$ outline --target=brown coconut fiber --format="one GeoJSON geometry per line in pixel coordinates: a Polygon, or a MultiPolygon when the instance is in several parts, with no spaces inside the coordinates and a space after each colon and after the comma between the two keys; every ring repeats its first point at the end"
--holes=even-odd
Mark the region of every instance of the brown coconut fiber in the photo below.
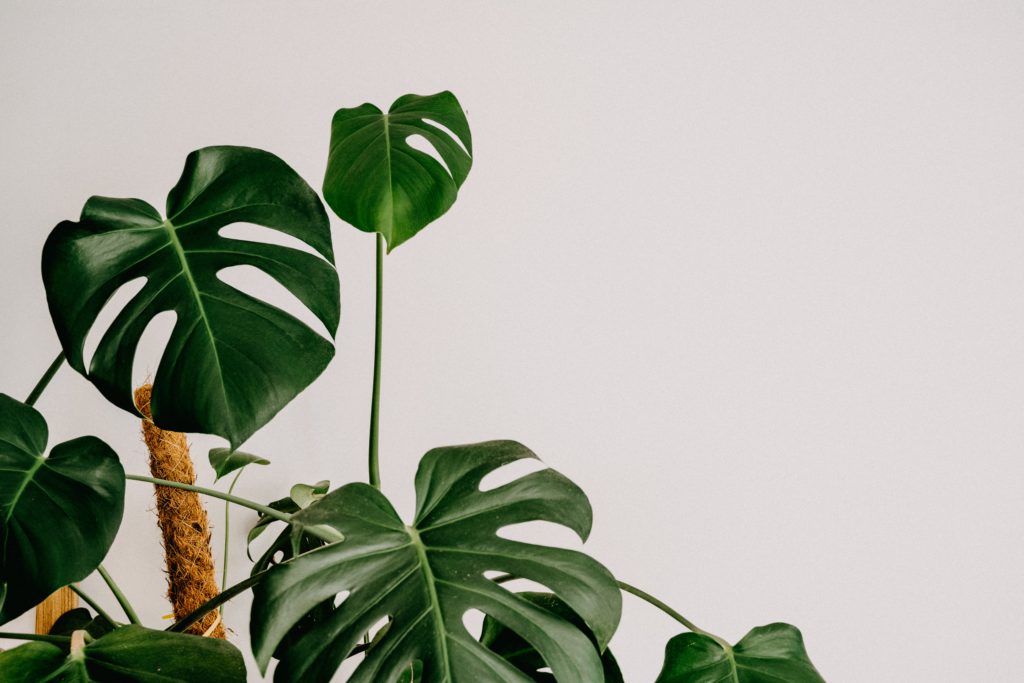
{"type": "MultiPolygon", "coordinates": [[[[168,580],[168,597],[172,603],[175,620],[180,620],[214,597],[219,594],[210,542],[211,536],[207,514],[196,492],[156,485],[155,490],[158,523],[162,533],[168,580]]],[[[145,417],[142,421],[142,433],[150,454],[150,468],[153,477],[188,484],[195,484],[195,474],[185,434],[160,429],[152,421],[150,408],[152,385],[146,384],[135,391],[135,404],[145,417]]],[[[213,610],[186,631],[190,633],[224,639],[226,635],[217,610],[213,610]]]]}

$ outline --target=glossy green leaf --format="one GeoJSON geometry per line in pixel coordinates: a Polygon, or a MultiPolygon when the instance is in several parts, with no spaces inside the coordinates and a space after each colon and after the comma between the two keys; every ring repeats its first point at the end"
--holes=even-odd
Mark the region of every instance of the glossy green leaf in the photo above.
{"type": "Polygon", "coordinates": [[[259,456],[241,451],[237,451],[227,448],[214,448],[209,451],[209,461],[215,472],[217,480],[232,472],[252,464],[269,465],[270,461],[259,456]]]}
{"type": "Polygon", "coordinates": [[[572,608],[604,648],[618,625],[622,600],[616,581],[602,565],[580,552],[504,539],[497,534],[503,527],[531,521],[546,521],[564,525],[586,540],[591,527],[592,511],[584,493],[565,477],[547,468],[486,491],[479,490],[483,477],[502,466],[535,455],[517,442],[501,441],[434,449],[423,457],[416,478],[417,506],[413,525],[405,526],[387,499],[372,486],[356,483],[337,489],[292,519],[300,525],[330,525],[345,535],[345,541],[300,555],[272,570],[254,591],[251,631],[254,654],[264,670],[275,652],[280,657],[274,681],[327,681],[368,630],[384,618],[390,619],[387,632],[377,638],[349,680],[355,683],[392,683],[419,660],[424,683],[450,683],[456,681],[523,682],[531,679],[477,641],[463,625],[463,615],[474,608],[508,626],[539,651],[559,683],[592,683],[600,679],[602,668],[598,652],[588,635],[565,620],[485,577],[487,571],[508,573],[543,584],[572,608]],[[336,596],[345,598],[330,616],[282,651],[277,648],[293,625],[311,610],[336,596]]]}
{"type": "Polygon", "coordinates": [[[283,285],[334,334],[339,320],[339,293],[327,216],[316,193],[283,161],[268,152],[244,147],[208,147],[189,154],[182,176],[167,198],[167,218],[139,199],[89,198],[78,222],[62,222],[51,233],[43,250],[43,275],[51,314],[69,364],[89,379],[113,403],[135,414],[132,380],[133,360],[143,331],[158,314],[173,310],[177,320],[155,374],[151,408],[155,424],[172,431],[213,433],[225,437],[235,449],[318,376],[334,355],[332,343],[287,312],[229,286],[217,273],[231,266],[253,266],[283,285]],[[103,307],[122,285],[144,277],[144,287],[127,303],[101,337],[88,370],[83,357],[85,341],[103,307]],[[298,249],[221,236],[220,229],[237,222],[258,224],[303,241],[321,255],[312,255],[298,249]]]}
{"type": "Polygon", "coordinates": [[[36,409],[0,393],[0,553],[0,623],[5,623],[37,604],[58,588],[83,579],[95,570],[107,553],[119,528],[123,512],[125,479],[123,469],[116,454],[96,437],[86,436],[62,443],[53,448],[49,457],[44,457],[48,438],[48,427],[36,409]]]}
{"type": "Polygon", "coordinates": [[[386,114],[373,104],[338,110],[332,120],[330,149],[323,188],[324,198],[337,215],[360,230],[383,234],[390,251],[446,212],[455,201],[472,165],[472,142],[468,123],[460,104],[452,93],[446,91],[430,96],[405,95],[394,102],[386,114]],[[443,159],[443,165],[429,154],[410,145],[408,140],[417,135],[443,159]]]}
{"type": "Polygon", "coordinates": [[[234,646],[223,640],[152,630],[133,625],[120,628],[82,647],[73,645],[69,655],[55,645],[37,642],[26,644],[0,654],[0,680],[8,683],[246,683],[246,672],[242,655],[234,646]]]}
{"type": "Polygon", "coordinates": [[[674,637],[667,643],[664,667],[656,683],[798,683],[825,683],[807,655],[800,630],[790,625],[777,623],[753,629],[732,648],[708,636],[695,633],[685,633],[674,637]]]}
{"type": "MultiPolygon", "coordinates": [[[[553,675],[543,670],[547,665],[540,653],[516,633],[491,617],[487,617],[484,621],[480,641],[490,649],[500,655],[518,669],[529,676],[530,680],[540,683],[554,683],[555,679],[553,675]]],[[[562,618],[588,634],[590,633],[583,620],[556,596],[549,593],[531,592],[518,593],[534,604],[562,618]]],[[[621,672],[615,659],[610,650],[606,649],[601,656],[604,678],[594,683],[624,683],[621,672]]],[[[596,650],[598,641],[590,634],[596,650]]]]}

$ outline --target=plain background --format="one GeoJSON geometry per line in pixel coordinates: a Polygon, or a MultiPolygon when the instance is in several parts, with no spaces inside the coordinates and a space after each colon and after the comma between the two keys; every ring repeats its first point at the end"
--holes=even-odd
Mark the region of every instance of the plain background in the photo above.
{"type": "MultiPolygon", "coordinates": [[[[4,3],[0,4],[0,202],[3,209],[1,391],[23,398],[58,350],[39,277],[38,253],[53,224],[76,217],[88,195],[134,196],[161,207],[189,151],[209,144],[242,144],[271,149],[319,188],[333,110],[370,101],[385,107],[400,94],[454,90],[468,112],[475,144],[475,167],[453,211],[387,258],[382,447],[384,489],[407,513],[417,459],[432,446],[497,438],[519,439],[589,492],[597,523],[587,549],[623,579],[646,588],[704,627],[735,641],[753,626],[783,620],[800,626],[815,664],[830,682],[1015,680],[1024,664],[1024,445],[1021,293],[1024,279],[1024,4],[1009,1],[763,2],[172,2],[4,3]]],[[[260,501],[278,498],[296,481],[363,479],[372,354],[373,238],[333,219],[343,304],[338,357],[322,378],[244,446],[273,460],[273,467],[245,474],[237,492],[260,501]]],[[[89,432],[112,443],[131,473],[146,469],[134,418],[104,403],[90,384],[65,367],[39,403],[51,426],[51,444],[89,432]]],[[[168,610],[149,487],[130,484],[123,530],[106,564],[152,625],[168,610]]],[[[655,679],[666,639],[681,629],[655,610],[628,597],[614,648],[631,683],[655,679]]],[[[231,578],[247,575],[243,537],[253,515],[234,515],[231,578]]],[[[226,611],[236,642],[246,650],[244,598],[226,611]]],[[[201,484],[213,480],[204,454],[218,439],[193,439],[201,484]]],[[[156,370],[156,349],[148,347],[136,365],[142,374],[156,370]]],[[[219,559],[222,507],[210,504],[219,559]]],[[[84,587],[105,599],[104,587],[91,577],[84,587]]],[[[31,629],[26,617],[5,628],[31,629]]]]}

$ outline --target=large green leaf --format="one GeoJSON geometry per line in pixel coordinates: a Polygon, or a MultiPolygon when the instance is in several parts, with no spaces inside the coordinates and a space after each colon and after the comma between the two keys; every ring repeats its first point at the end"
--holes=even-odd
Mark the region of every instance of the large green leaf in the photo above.
{"type": "Polygon", "coordinates": [[[8,683],[246,683],[246,672],[242,655],[234,646],[223,640],[148,629],[133,625],[118,629],[86,645],[80,640],[85,632],[79,630],[73,638],[70,654],[56,645],[38,642],[29,643],[0,654],[0,680],[8,683]]]}
{"type": "Polygon", "coordinates": [[[83,579],[95,570],[108,551],[119,528],[123,512],[125,479],[123,469],[116,455],[105,443],[94,437],[82,437],[56,445],[48,458],[44,457],[49,431],[44,419],[35,409],[4,394],[0,394],[0,576],[0,623],[5,623],[37,604],[59,587],[83,579]]]}
{"type": "MultiPolygon", "coordinates": [[[[540,683],[552,683],[556,680],[552,674],[542,670],[548,667],[539,652],[517,634],[492,618],[488,616],[484,621],[480,640],[486,646],[503,657],[521,671],[529,676],[530,680],[540,683]]],[[[526,592],[519,594],[536,605],[562,618],[589,633],[581,618],[556,596],[549,593],[526,592]]],[[[624,683],[621,672],[614,657],[609,649],[605,649],[601,656],[604,683],[624,683]]],[[[596,639],[592,639],[597,647],[596,639]]]]}
{"type": "Polygon", "coordinates": [[[390,620],[349,679],[355,683],[393,683],[417,661],[421,662],[423,683],[452,683],[456,681],[529,682],[530,678],[477,641],[462,623],[467,611],[477,609],[516,632],[540,653],[559,683],[594,683],[603,675],[598,650],[587,635],[572,624],[484,576],[487,571],[501,572],[538,582],[560,597],[585,623],[603,649],[618,625],[622,599],[613,576],[597,562],[580,552],[504,539],[496,533],[506,526],[537,520],[565,525],[585,540],[591,528],[592,511],[584,493],[565,477],[547,468],[486,491],[479,490],[483,477],[501,466],[536,455],[516,442],[498,441],[435,449],[423,456],[416,478],[417,508],[413,525],[405,526],[383,494],[366,484],[348,484],[292,517],[295,526],[330,525],[345,535],[345,541],[303,554],[273,569],[254,591],[251,631],[254,654],[263,669],[295,623],[320,604],[348,591],[339,608],[279,654],[275,681],[328,681],[366,632],[385,617],[390,620]]]}
{"type": "Polygon", "coordinates": [[[337,110],[332,121],[330,148],[323,189],[325,199],[338,216],[364,232],[379,232],[386,239],[389,251],[409,239],[451,207],[472,165],[472,142],[468,123],[460,104],[452,93],[446,91],[429,96],[405,95],[394,102],[386,114],[373,104],[337,110]],[[408,139],[420,135],[444,161],[443,165],[429,154],[410,145],[408,139]],[[431,122],[439,124],[455,135],[457,139],[431,122]]]}
{"type": "Polygon", "coordinates": [[[745,637],[732,647],[709,636],[695,633],[686,633],[673,637],[666,646],[665,665],[655,683],[826,683],[807,656],[800,630],[788,624],[777,623],[752,629],[745,637]]]}
{"type": "Polygon", "coordinates": [[[335,352],[332,343],[287,312],[233,288],[217,276],[220,271],[231,266],[250,266],[261,270],[289,290],[334,334],[339,319],[339,292],[327,216],[316,193],[281,159],[262,150],[228,146],[203,148],[188,155],[183,174],[167,198],[167,219],[143,200],[93,197],[86,203],[79,222],[63,222],[53,230],[43,249],[43,274],[50,311],[70,365],[90,379],[112,403],[135,413],[131,367],[141,336],[154,316],[172,310],[177,319],[155,375],[151,407],[155,423],[168,430],[212,433],[227,437],[234,449],[270,419],[323,371],[335,352]],[[83,357],[85,339],[105,304],[121,286],[138,278],[147,280],[141,290],[125,305],[100,340],[88,370],[83,357]],[[288,247],[221,236],[219,230],[237,221],[258,224],[304,241],[324,258],[288,247]]]}

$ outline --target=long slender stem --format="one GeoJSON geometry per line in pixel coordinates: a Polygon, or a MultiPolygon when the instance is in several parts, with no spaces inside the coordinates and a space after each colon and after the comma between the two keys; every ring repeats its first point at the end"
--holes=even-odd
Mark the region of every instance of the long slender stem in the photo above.
{"type": "Polygon", "coordinates": [[[637,597],[656,607],[691,631],[720,640],[718,637],[698,627],[678,612],[660,600],[646,592],[622,581],[617,581],[620,589],[637,597]]]}
{"type": "Polygon", "coordinates": [[[286,522],[291,522],[291,515],[253,501],[220,492],[213,489],[166,480],[139,475],[126,475],[126,480],[146,482],[156,485],[192,491],[223,500],[251,509],[278,520],[286,522]]]}
{"type": "Polygon", "coordinates": [[[47,635],[23,633],[0,632],[0,639],[14,639],[30,641],[37,641],[58,644],[65,644],[70,642],[70,636],[65,636],[47,635]]]}
{"type": "Polygon", "coordinates": [[[383,265],[385,249],[384,237],[378,232],[376,238],[376,277],[374,361],[369,440],[369,479],[371,486],[381,489],[378,446],[378,434],[382,349],[382,317],[383,295],[383,265]]]}
{"type": "Polygon", "coordinates": [[[74,584],[69,584],[68,588],[76,594],[98,614],[112,624],[116,625],[118,624],[104,609],[101,605],[90,596],[74,584]]]}
{"type": "MultiPolygon", "coordinates": [[[[226,586],[228,578],[229,550],[229,546],[230,534],[229,536],[230,505],[230,501],[225,501],[224,520],[224,545],[222,563],[222,574],[221,587],[226,586]]],[[[244,470],[240,468],[234,477],[228,489],[228,495],[232,494],[237,483],[241,475],[244,470]]],[[[223,618],[225,607],[221,605],[220,611],[223,618]]]]}
{"type": "Polygon", "coordinates": [[[107,571],[102,564],[97,567],[97,571],[106,583],[128,618],[132,624],[141,624],[139,618],[127,598],[107,571]]]}
{"type": "Polygon", "coordinates": [[[65,356],[63,350],[50,365],[32,390],[25,402],[29,406],[34,405],[57,372],[63,364],[65,360],[65,356]]]}
{"type": "Polygon", "coordinates": [[[181,632],[200,620],[203,616],[261,581],[272,568],[258,573],[224,590],[219,594],[199,607],[187,616],[168,627],[165,631],[181,632]]]}

